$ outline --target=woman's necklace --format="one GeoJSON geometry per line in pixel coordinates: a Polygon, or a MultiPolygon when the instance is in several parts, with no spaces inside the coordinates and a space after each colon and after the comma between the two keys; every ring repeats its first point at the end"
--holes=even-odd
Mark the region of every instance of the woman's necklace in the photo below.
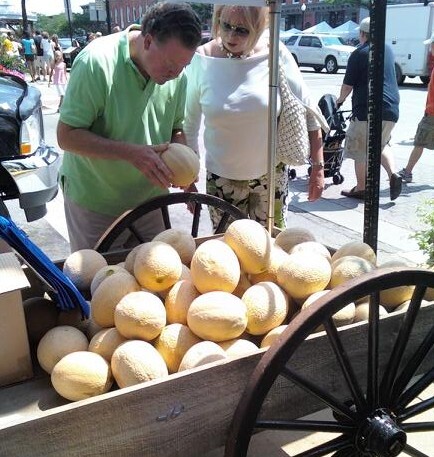
{"type": "Polygon", "coordinates": [[[246,54],[239,54],[241,55],[234,54],[227,49],[222,42],[223,41],[219,41],[218,44],[218,45],[220,49],[225,55],[227,58],[232,59],[245,59],[249,57],[253,54],[253,50],[246,54]]]}

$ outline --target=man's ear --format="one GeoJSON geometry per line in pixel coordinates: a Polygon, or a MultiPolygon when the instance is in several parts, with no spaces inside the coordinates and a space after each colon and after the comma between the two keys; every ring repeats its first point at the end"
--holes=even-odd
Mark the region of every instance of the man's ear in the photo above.
{"type": "Polygon", "coordinates": [[[151,35],[148,33],[146,33],[144,37],[144,46],[145,50],[149,50],[150,45],[153,39],[151,35]]]}

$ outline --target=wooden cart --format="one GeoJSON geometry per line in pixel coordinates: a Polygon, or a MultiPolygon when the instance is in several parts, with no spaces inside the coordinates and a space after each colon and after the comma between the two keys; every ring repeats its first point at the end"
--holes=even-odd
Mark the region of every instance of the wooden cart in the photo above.
{"type": "MultiPolygon", "coordinates": [[[[415,449],[406,443],[407,435],[417,431],[434,432],[434,420],[424,422],[412,417],[434,408],[434,397],[422,402],[416,398],[434,379],[434,305],[422,301],[427,286],[434,287],[434,272],[412,268],[376,271],[331,292],[294,318],[276,343],[268,349],[252,355],[207,365],[184,373],[174,374],[165,379],[110,392],[87,400],[70,403],[56,394],[47,375],[41,374],[28,381],[0,389],[0,457],[70,456],[157,457],[195,457],[226,444],[226,457],[248,456],[248,445],[252,434],[264,429],[322,431],[334,433],[323,445],[298,455],[309,456],[333,455],[338,456],[397,456],[404,450],[409,456],[431,456],[432,449],[415,449]],[[408,311],[395,312],[378,320],[378,299],[380,290],[403,285],[416,285],[408,311]],[[367,295],[371,296],[372,309],[370,321],[336,329],[330,316],[346,304],[367,295]],[[333,410],[334,421],[306,421],[297,418],[328,407],[333,410]],[[322,322],[327,332],[313,333],[322,322]]],[[[31,285],[30,295],[40,295],[45,287],[31,270],[25,269],[31,285]]],[[[109,264],[121,260],[118,254],[107,254],[109,264]]]]}

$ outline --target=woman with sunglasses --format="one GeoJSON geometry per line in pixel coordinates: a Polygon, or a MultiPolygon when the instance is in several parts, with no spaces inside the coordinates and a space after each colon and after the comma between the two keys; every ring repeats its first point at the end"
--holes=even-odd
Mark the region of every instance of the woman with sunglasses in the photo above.
{"type": "MultiPolygon", "coordinates": [[[[255,220],[266,226],[268,203],[267,178],[269,70],[269,48],[268,35],[264,33],[268,24],[268,8],[220,5],[214,7],[211,41],[199,47],[187,71],[188,80],[185,131],[189,145],[198,152],[198,136],[202,114],[204,118],[204,144],[206,152],[206,191],[234,204],[255,220]]],[[[323,156],[321,127],[313,116],[307,118],[311,150],[312,170],[309,183],[309,200],[314,201],[320,197],[324,186],[323,156]]],[[[295,95],[306,104],[317,110],[316,105],[311,98],[310,93],[294,60],[283,44],[279,53],[280,64],[284,67],[290,87],[295,95]]],[[[289,178],[289,168],[282,164],[276,166],[275,201],[275,225],[285,227],[289,178]]],[[[278,115],[280,111],[280,96],[278,102],[278,115]]],[[[213,209],[209,211],[214,222],[213,209]]]]}

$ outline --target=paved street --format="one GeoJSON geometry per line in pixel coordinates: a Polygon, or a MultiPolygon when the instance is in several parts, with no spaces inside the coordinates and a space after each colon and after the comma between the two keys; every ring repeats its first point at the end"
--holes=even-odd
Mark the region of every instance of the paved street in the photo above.
{"type": "MultiPolygon", "coordinates": [[[[337,247],[350,240],[361,239],[363,231],[363,203],[341,196],[341,190],[352,188],[355,184],[353,161],[344,160],[340,170],[345,180],[342,185],[334,185],[331,178],[326,178],[326,188],[321,199],[313,203],[307,202],[307,166],[298,167],[296,180],[291,181],[289,226],[303,225],[313,230],[319,240],[332,247],[337,247]]],[[[434,198],[434,188],[430,178],[434,175],[434,164],[431,153],[427,151],[422,157],[415,170],[414,183],[403,185],[402,195],[394,202],[390,202],[387,176],[382,168],[381,178],[378,241],[378,254],[381,262],[399,256],[413,263],[421,262],[423,257],[411,235],[422,226],[416,215],[417,208],[424,200],[434,198]]],[[[412,148],[412,140],[425,106],[426,89],[417,78],[406,83],[401,89],[400,119],[393,133],[391,144],[395,157],[397,171],[405,164],[412,148]]],[[[12,208],[13,217],[39,246],[53,259],[63,258],[70,253],[62,209],[62,198],[60,194],[48,207],[48,214],[43,220],[27,224],[21,212],[12,208]]],[[[343,76],[343,70],[335,75],[319,74],[308,68],[302,68],[303,74],[316,100],[326,93],[338,94],[343,76]]],[[[47,143],[57,145],[55,131],[58,118],[56,111],[58,102],[55,87],[48,88],[46,83],[37,83],[42,92],[47,143]]],[[[203,169],[199,183],[199,190],[204,191],[203,169]]],[[[343,108],[349,110],[350,106],[347,101],[343,108]]]]}

